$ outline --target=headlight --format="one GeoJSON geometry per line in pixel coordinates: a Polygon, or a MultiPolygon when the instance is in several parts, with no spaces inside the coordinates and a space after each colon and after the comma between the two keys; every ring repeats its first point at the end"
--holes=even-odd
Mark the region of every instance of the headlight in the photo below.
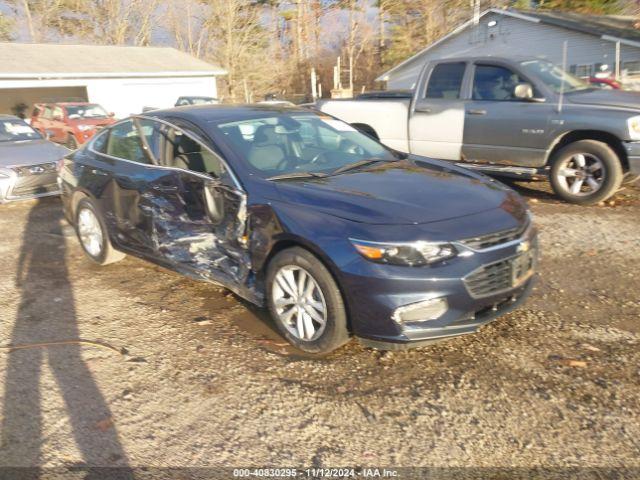
{"type": "Polygon", "coordinates": [[[627,123],[628,127],[630,140],[640,140],[640,116],[635,116],[627,119],[627,123]]]}
{"type": "Polygon", "coordinates": [[[83,131],[88,131],[93,129],[96,127],[92,125],[79,125],[77,126],[78,130],[85,132],[83,131]]]}
{"type": "Polygon", "coordinates": [[[423,241],[419,241],[407,243],[384,243],[364,241],[362,240],[350,239],[351,243],[361,255],[369,260],[379,263],[410,266],[420,266],[433,264],[456,256],[457,251],[453,245],[448,243],[436,243],[423,241]]]}

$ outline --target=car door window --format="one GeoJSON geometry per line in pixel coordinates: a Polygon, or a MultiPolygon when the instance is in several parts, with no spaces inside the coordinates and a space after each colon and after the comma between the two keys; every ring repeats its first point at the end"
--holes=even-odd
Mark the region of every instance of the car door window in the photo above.
{"type": "Polygon", "coordinates": [[[225,172],[225,168],[221,160],[204,145],[182,130],[163,123],[147,119],[139,119],[137,123],[151,152],[161,166],[176,168],[207,174],[215,178],[221,178],[225,172]]]}
{"type": "Polygon", "coordinates": [[[52,110],[50,106],[46,106],[43,113],[43,118],[48,120],[52,118],[52,110]]]}
{"type": "Polygon", "coordinates": [[[434,99],[459,99],[466,66],[465,62],[453,62],[449,63],[442,63],[435,66],[430,76],[426,91],[425,98],[434,99]]]}
{"type": "Polygon", "coordinates": [[[96,152],[101,153],[107,153],[107,147],[109,135],[109,130],[104,130],[95,136],[91,144],[90,148],[96,152]]]}
{"type": "Polygon", "coordinates": [[[106,153],[111,156],[139,163],[150,163],[149,160],[142,147],[140,136],[132,121],[128,120],[117,125],[111,128],[106,153]]]}
{"type": "Polygon", "coordinates": [[[518,74],[507,68],[501,66],[491,65],[476,65],[475,70],[473,84],[473,100],[496,101],[520,101],[514,94],[515,86],[519,83],[526,82],[518,74]]]}

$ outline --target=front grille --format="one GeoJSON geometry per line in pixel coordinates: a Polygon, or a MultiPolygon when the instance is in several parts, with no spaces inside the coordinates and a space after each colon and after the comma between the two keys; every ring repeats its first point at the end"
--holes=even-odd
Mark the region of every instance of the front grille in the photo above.
{"type": "Polygon", "coordinates": [[[54,162],[45,163],[25,166],[15,167],[13,169],[19,177],[25,177],[41,175],[49,173],[56,173],[56,163],[54,162]]]}
{"type": "Polygon", "coordinates": [[[477,297],[483,297],[488,296],[510,289],[512,284],[512,274],[511,259],[484,266],[472,273],[465,279],[465,283],[472,296],[477,297]]]}
{"type": "Polygon", "coordinates": [[[470,294],[476,298],[480,298],[495,295],[512,289],[520,286],[532,275],[536,261],[536,252],[535,247],[531,250],[523,254],[483,266],[468,275],[464,280],[464,282],[470,294]]]}
{"type": "Polygon", "coordinates": [[[10,197],[15,198],[25,197],[56,192],[58,189],[55,162],[35,165],[16,167],[13,168],[17,175],[15,183],[10,193],[10,197]]]}
{"type": "Polygon", "coordinates": [[[510,229],[479,236],[459,241],[464,245],[475,250],[481,250],[512,241],[521,237],[529,226],[529,221],[521,226],[510,229]]]}

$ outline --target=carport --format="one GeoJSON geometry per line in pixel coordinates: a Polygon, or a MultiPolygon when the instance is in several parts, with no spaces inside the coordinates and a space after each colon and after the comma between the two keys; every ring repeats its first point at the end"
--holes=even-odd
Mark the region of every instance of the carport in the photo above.
{"type": "Polygon", "coordinates": [[[172,48],[151,47],[70,45],[0,43],[0,113],[15,113],[19,106],[23,105],[23,111],[28,117],[34,103],[62,101],[88,101],[98,103],[118,117],[124,117],[133,113],[140,113],[144,107],[164,108],[173,106],[179,96],[204,96],[217,97],[216,77],[227,73],[223,69],[172,48]]]}

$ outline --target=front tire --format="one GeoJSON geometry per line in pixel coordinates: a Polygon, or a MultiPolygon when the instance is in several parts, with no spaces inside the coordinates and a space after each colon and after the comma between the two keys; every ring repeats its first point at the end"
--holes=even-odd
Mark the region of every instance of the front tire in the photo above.
{"type": "Polygon", "coordinates": [[[116,262],[123,259],[126,255],[114,249],[109,239],[107,228],[97,208],[89,198],[82,198],[78,204],[76,210],[75,224],[77,236],[85,253],[91,260],[100,265],[105,265],[116,262]]]}
{"type": "Polygon", "coordinates": [[[349,341],[349,333],[347,327],[347,315],[342,295],[335,281],[328,270],[315,256],[305,249],[295,247],[280,252],[272,259],[267,268],[266,283],[267,302],[270,313],[279,330],[289,342],[297,348],[308,353],[323,354],[331,352],[349,341]]]}
{"type": "Polygon", "coordinates": [[[78,149],[78,146],[77,141],[72,133],[69,133],[67,139],[66,143],[66,147],[70,150],[74,151],[78,149]]]}
{"type": "Polygon", "coordinates": [[[550,179],[555,194],[567,202],[582,205],[592,205],[605,200],[612,196],[620,188],[623,178],[623,172],[621,162],[618,156],[610,146],[602,142],[593,140],[582,140],[569,144],[553,155],[550,179]]]}

